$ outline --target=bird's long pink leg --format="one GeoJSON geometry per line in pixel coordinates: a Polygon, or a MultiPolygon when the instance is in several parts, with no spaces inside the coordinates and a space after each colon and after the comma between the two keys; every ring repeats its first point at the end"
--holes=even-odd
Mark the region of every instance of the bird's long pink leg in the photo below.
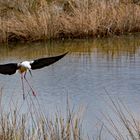
{"type": "Polygon", "coordinates": [[[22,87],[23,93],[23,100],[25,100],[25,96],[24,85],[23,79],[23,75],[21,74],[22,87]]]}
{"type": "Polygon", "coordinates": [[[26,81],[32,92],[33,96],[37,96],[36,95],[32,87],[29,83],[27,79],[26,78],[26,73],[25,71],[24,78],[26,81]]]}

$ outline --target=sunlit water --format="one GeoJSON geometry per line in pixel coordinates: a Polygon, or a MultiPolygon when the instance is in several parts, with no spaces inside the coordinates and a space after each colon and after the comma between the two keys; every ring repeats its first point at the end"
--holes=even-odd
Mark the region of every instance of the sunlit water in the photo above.
{"type": "MultiPolygon", "coordinates": [[[[131,110],[138,116],[140,112],[140,35],[132,35],[131,36],[127,36],[108,38],[104,39],[84,40],[79,40],[54,42],[44,43],[22,44],[10,44],[9,46],[3,45],[0,46],[0,63],[15,62],[19,62],[25,60],[30,60],[42,57],[53,56],[61,54],[69,50],[69,54],[59,61],[51,66],[38,70],[32,71],[33,78],[28,73],[27,77],[36,92],[37,96],[38,103],[40,107],[46,115],[50,116],[56,113],[56,111],[61,110],[62,114],[66,112],[67,104],[67,98],[68,96],[71,107],[77,108],[81,105],[85,107],[85,111],[83,117],[84,129],[85,135],[87,132],[89,136],[95,135],[97,130],[100,129],[102,122],[105,118],[102,113],[108,114],[112,115],[113,114],[110,110],[110,103],[109,99],[108,94],[114,99],[118,98],[122,100],[127,107],[131,110]]],[[[22,90],[20,77],[21,76],[17,73],[11,76],[0,75],[0,86],[2,89],[4,106],[11,105],[11,102],[16,102],[15,105],[20,103],[22,110],[26,111],[27,107],[25,103],[22,98],[22,90]]],[[[27,86],[25,85],[27,98],[32,94],[27,86]]],[[[32,100],[36,100],[34,97],[32,100]]]]}

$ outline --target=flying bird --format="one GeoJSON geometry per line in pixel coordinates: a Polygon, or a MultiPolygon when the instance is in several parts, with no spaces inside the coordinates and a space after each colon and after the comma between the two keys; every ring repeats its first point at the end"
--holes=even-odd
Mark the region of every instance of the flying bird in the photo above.
{"type": "Polygon", "coordinates": [[[32,70],[40,69],[42,68],[50,65],[56,62],[65,56],[68,52],[65,53],[57,56],[42,58],[36,59],[32,61],[24,61],[19,63],[15,63],[1,64],[0,67],[0,74],[9,75],[15,74],[17,70],[21,75],[22,84],[23,94],[23,99],[25,99],[24,86],[23,79],[25,79],[28,85],[32,91],[33,95],[36,96],[35,92],[34,91],[26,78],[26,73],[29,71],[32,76],[31,71],[32,70]]]}

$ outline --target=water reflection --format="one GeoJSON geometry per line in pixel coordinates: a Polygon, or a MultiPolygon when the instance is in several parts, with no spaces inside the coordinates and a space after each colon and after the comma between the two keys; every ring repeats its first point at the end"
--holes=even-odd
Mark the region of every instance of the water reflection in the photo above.
{"type": "Polygon", "coordinates": [[[60,54],[66,51],[70,51],[71,55],[75,55],[78,57],[86,57],[82,59],[86,59],[87,55],[92,57],[92,55],[96,55],[101,58],[108,60],[106,61],[111,61],[116,59],[120,59],[120,57],[126,56],[126,59],[130,59],[130,60],[135,58],[135,56],[139,54],[139,50],[140,42],[138,34],[137,36],[132,35],[130,36],[119,37],[100,39],[88,40],[84,40],[64,41],[58,41],[43,43],[36,43],[28,44],[30,43],[24,44],[17,44],[1,45],[0,48],[0,59],[1,61],[11,59],[30,59],[38,57],[60,54]]]}

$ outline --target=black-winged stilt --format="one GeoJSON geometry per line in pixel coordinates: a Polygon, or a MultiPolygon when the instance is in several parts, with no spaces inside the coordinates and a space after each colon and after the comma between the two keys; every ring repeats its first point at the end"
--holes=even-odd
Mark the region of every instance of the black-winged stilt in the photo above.
{"type": "Polygon", "coordinates": [[[68,52],[57,56],[42,58],[37,59],[32,61],[25,61],[18,63],[13,63],[1,64],[0,67],[0,74],[11,75],[15,73],[16,73],[17,69],[21,75],[22,84],[23,94],[23,99],[25,99],[24,87],[23,78],[24,78],[32,91],[33,95],[36,96],[36,95],[34,91],[30,85],[27,79],[26,78],[26,72],[29,71],[31,75],[31,70],[39,69],[44,67],[47,66],[48,66],[56,62],[65,56],[68,52]]]}

